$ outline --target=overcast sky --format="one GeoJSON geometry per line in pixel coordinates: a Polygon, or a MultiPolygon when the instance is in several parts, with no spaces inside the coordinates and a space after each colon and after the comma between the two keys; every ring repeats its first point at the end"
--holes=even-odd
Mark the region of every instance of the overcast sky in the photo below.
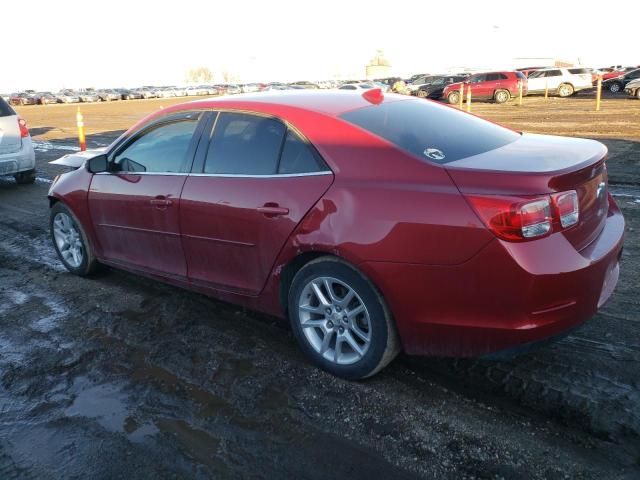
{"type": "Polygon", "coordinates": [[[0,78],[0,93],[29,88],[38,89],[183,84],[188,68],[206,66],[216,75],[215,82],[222,81],[221,72],[226,70],[240,77],[242,81],[265,81],[364,77],[364,67],[380,48],[392,65],[394,74],[403,76],[421,72],[435,72],[453,67],[506,68],[513,57],[554,57],[597,67],[615,64],[640,64],[637,16],[619,8],[605,8],[602,3],[568,0],[562,2],[545,0],[505,2],[455,0],[450,2],[317,0],[279,1],[275,0],[207,1],[185,0],[170,2],[31,0],[27,2],[8,1],[1,6],[0,44],[4,48],[0,78]]]}

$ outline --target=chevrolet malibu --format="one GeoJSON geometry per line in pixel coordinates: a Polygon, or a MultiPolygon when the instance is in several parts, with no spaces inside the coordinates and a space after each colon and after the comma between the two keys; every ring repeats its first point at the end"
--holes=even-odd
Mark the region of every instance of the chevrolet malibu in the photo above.
{"type": "Polygon", "coordinates": [[[568,331],[588,319],[608,299],[617,283],[625,220],[607,190],[606,148],[597,141],[519,133],[442,104],[370,89],[363,93],[298,91],[252,94],[186,103],[155,112],[131,128],[105,150],[64,157],[56,162],[77,168],[57,178],[49,191],[51,235],[60,260],[72,274],[89,275],[101,264],[126,270],[274,315],[289,318],[294,337],[313,364],[348,380],[372,376],[399,353],[456,357],[510,355],[568,331]]]}

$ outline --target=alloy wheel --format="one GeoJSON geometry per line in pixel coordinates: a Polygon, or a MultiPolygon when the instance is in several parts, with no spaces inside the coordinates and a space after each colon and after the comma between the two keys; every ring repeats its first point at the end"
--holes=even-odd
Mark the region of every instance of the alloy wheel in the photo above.
{"type": "Polygon", "coordinates": [[[317,277],[309,282],[303,289],[298,302],[299,318],[305,337],[314,350],[327,360],[340,365],[347,365],[355,363],[362,359],[371,344],[372,333],[371,322],[367,308],[361,298],[354,289],[344,282],[332,277],[317,277]]]}
{"type": "Polygon", "coordinates": [[[60,212],[55,215],[53,222],[53,234],[56,245],[63,259],[73,268],[79,268],[82,263],[84,255],[84,249],[81,235],[70,216],[64,212],[60,212]]]}

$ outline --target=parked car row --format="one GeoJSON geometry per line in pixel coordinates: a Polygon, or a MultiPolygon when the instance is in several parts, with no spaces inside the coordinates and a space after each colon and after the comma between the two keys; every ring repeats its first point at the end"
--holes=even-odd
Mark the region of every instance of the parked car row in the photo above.
{"type": "Polygon", "coordinates": [[[321,89],[336,88],[342,90],[363,90],[380,88],[385,92],[389,91],[456,103],[460,102],[460,86],[464,85],[464,96],[470,87],[473,99],[489,99],[501,104],[520,94],[520,83],[524,95],[547,94],[568,97],[578,92],[592,88],[599,77],[603,77],[603,88],[615,93],[624,91],[636,97],[637,87],[627,88],[628,84],[640,78],[640,68],[615,65],[599,69],[583,67],[529,67],[516,70],[474,73],[434,74],[423,73],[414,75],[407,79],[391,77],[368,80],[325,81],[315,82],[308,81],[231,84],[200,85],[183,87],[173,86],[145,86],[138,88],[98,89],[83,89],[79,91],[68,89],[55,93],[30,90],[2,96],[10,105],[28,105],[60,103],[70,103],[197,96],[212,96],[232,94],[301,89],[321,89]]]}
{"type": "MultiPolygon", "coordinates": [[[[423,74],[415,75],[406,80],[406,89],[409,94],[423,98],[440,99],[453,104],[460,102],[461,85],[464,96],[470,88],[473,99],[489,99],[501,104],[519,94],[521,82],[523,95],[539,95],[547,93],[561,97],[569,97],[580,91],[592,89],[602,71],[583,67],[533,67],[512,71],[484,72],[471,75],[464,73],[443,75],[423,74]]],[[[627,84],[640,78],[640,68],[629,67],[618,71],[619,75],[604,80],[603,87],[614,93],[625,91],[635,97],[637,89],[626,89],[627,84]]]]}

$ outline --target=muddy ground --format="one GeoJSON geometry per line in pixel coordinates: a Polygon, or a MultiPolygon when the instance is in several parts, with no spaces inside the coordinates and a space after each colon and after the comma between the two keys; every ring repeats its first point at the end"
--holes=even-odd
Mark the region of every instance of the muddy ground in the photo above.
{"type": "MultiPolygon", "coordinates": [[[[75,106],[57,105],[20,108],[36,142],[39,176],[35,186],[16,186],[12,179],[0,179],[0,478],[423,478],[640,478],[640,169],[640,102],[607,97],[600,113],[591,112],[592,98],[565,99],[526,98],[524,106],[473,103],[473,112],[530,132],[573,134],[601,139],[610,148],[609,181],[628,222],[620,281],[611,301],[593,318],[562,341],[508,362],[401,357],[374,379],[356,383],[341,381],[308,365],[295,345],[286,322],[109,268],[91,279],[74,278],[61,267],[48,240],[46,191],[51,177],[63,170],[45,163],[75,148],[75,106]]],[[[181,99],[119,102],[82,106],[91,146],[106,145],[140,116],[181,99]]]]}

